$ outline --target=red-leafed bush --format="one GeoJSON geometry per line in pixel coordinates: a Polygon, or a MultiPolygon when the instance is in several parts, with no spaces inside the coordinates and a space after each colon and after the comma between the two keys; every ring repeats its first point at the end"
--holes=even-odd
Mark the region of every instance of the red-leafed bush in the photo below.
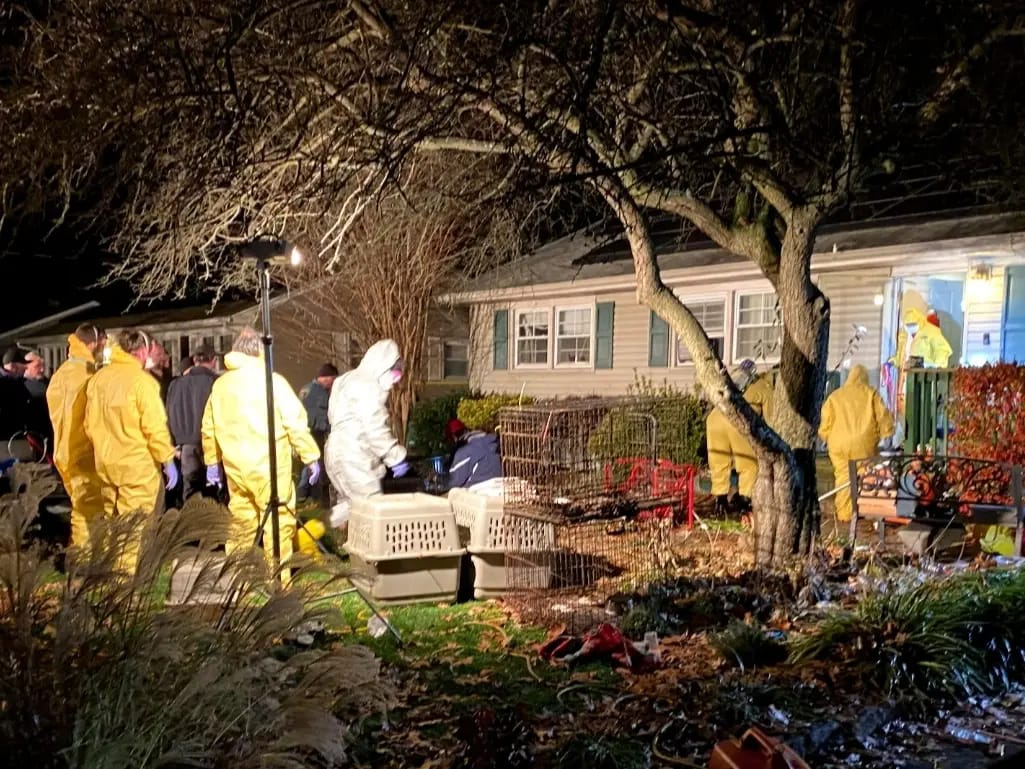
{"type": "Polygon", "coordinates": [[[951,453],[962,456],[1025,465],[1025,366],[1005,363],[976,367],[958,368],[954,375],[953,392],[947,409],[954,428],[951,453]]]}

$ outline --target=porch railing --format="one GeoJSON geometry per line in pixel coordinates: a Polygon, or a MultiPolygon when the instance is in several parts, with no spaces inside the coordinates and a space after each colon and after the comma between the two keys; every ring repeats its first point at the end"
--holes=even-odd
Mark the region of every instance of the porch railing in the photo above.
{"type": "Polygon", "coordinates": [[[947,406],[953,390],[953,376],[955,369],[910,369],[907,373],[905,392],[905,426],[904,453],[912,454],[920,447],[930,446],[936,455],[948,455],[948,444],[952,428],[948,415],[947,406]]]}

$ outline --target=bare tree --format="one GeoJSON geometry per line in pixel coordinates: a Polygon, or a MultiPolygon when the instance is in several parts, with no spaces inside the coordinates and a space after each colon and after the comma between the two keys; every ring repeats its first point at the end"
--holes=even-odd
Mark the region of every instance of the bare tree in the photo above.
{"type": "Polygon", "coordinates": [[[546,3],[398,0],[207,2],[184,0],[82,0],[27,24],[30,54],[6,58],[10,79],[0,113],[9,129],[0,139],[7,202],[20,201],[40,189],[72,202],[83,187],[93,191],[97,223],[111,223],[112,246],[124,257],[111,277],[135,281],[142,295],[172,294],[196,278],[228,287],[241,279],[224,246],[259,231],[296,232],[327,215],[332,225],[319,255],[332,270],[342,263],[347,235],[413,155],[444,151],[503,159],[511,169],[532,168],[536,182],[584,189],[620,222],[631,247],[639,300],[667,320],[689,348],[704,392],[752,441],[760,462],[755,501],[759,562],[777,565],[809,543],[816,521],[813,447],[824,386],[830,304],[810,278],[810,254],[819,223],[860,195],[874,175],[892,175],[908,157],[963,155],[968,140],[985,149],[1020,106],[1023,22],[1017,3],[914,0],[885,6],[856,0],[762,3],[751,0],[566,0],[546,3]],[[767,425],[745,405],[698,321],[662,281],[650,228],[653,213],[669,215],[758,266],[777,293],[783,332],[773,424],[767,425]]]}
{"type": "Polygon", "coordinates": [[[426,155],[410,159],[401,173],[401,185],[391,187],[367,206],[339,239],[331,224],[323,228],[319,243],[331,241],[338,258],[314,261],[295,280],[295,295],[279,321],[284,330],[305,341],[310,353],[330,349],[331,332],[343,332],[362,350],[381,338],[395,339],[405,359],[405,376],[394,390],[390,403],[397,434],[404,436],[410,411],[425,377],[426,349],[429,318],[439,316],[438,295],[459,285],[460,280],[507,260],[521,248],[523,206],[496,207],[498,200],[485,194],[502,180],[487,157],[456,165],[451,157],[426,155]]]}

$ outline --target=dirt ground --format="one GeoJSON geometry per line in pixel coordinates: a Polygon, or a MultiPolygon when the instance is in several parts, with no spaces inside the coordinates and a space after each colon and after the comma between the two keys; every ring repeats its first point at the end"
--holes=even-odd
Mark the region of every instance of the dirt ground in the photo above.
{"type": "MultiPolygon", "coordinates": [[[[733,524],[712,522],[705,528],[675,530],[673,543],[679,584],[700,584],[736,603],[715,606],[712,616],[660,637],[661,665],[646,674],[614,671],[606,664],[571,667],[542,661],[537,655],[538,631],[529,629],[513,602],[478,602],[461,607],[420,609],[419,624],[409,630],[413,642],[401,650],[379,645],[402,701],[385,723],[367,727],[362,736],[361,766],[412,767],[605,767],[627,769],[654,766],[705,767],[714,743],[738,735],[755,723],[788,743],[816,769],[984,769],[1004,755],[1004,766],[1025,766],[1021,737],[1025,734],[1025,691],[1013,690],[1002,697],[972,700],[926,712],[910,712],[875,691],[851,691],[843,666],[815,662],[798,667],[784,663],[745,667],[727,662],[710,641],[730,617],[753,614],[781,632],[793,632],[810,620],[775,606],[788,587],[778,581],[761,582],[747,573],[752,565],[750,535],[733,524]],[[968,741],[948,734],[956,729],[966,730],[968,741]]],[[[400,623],[404,609],[395,609],[391,615],[400,623]]]]}

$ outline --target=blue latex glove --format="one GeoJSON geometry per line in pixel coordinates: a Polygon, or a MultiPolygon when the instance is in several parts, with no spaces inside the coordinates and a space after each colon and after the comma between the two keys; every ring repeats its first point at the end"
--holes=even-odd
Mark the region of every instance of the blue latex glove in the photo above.
{"type": "Polygon", "coordinates": [[[215,486],[220,489],[223,485],[223,479],[219,463],[206,466],[206,482],[208,486],[215,486]]]}
{"type": "Polygon", "coordinates": [[[394,478],[401,478],[408,474],[410,468],[409,463],[405,461],[402,461],[394,466],[390,469],[394,478]]]}
{"type": "Polygon", "coordinates": [[[313,487],[317,485],[321,475],[321,469],[319,461],[315,461],[306,466],[308,471],[308,477],[307,481],[309,486],[313,487]]]}
{"type": "Polygon", "coordinates": [[[164,470],[167,480],[165,488],[168,490],[173,490],[179,484],[180,478],[180,474],[173,458],[164,464],[164,470]]]}

